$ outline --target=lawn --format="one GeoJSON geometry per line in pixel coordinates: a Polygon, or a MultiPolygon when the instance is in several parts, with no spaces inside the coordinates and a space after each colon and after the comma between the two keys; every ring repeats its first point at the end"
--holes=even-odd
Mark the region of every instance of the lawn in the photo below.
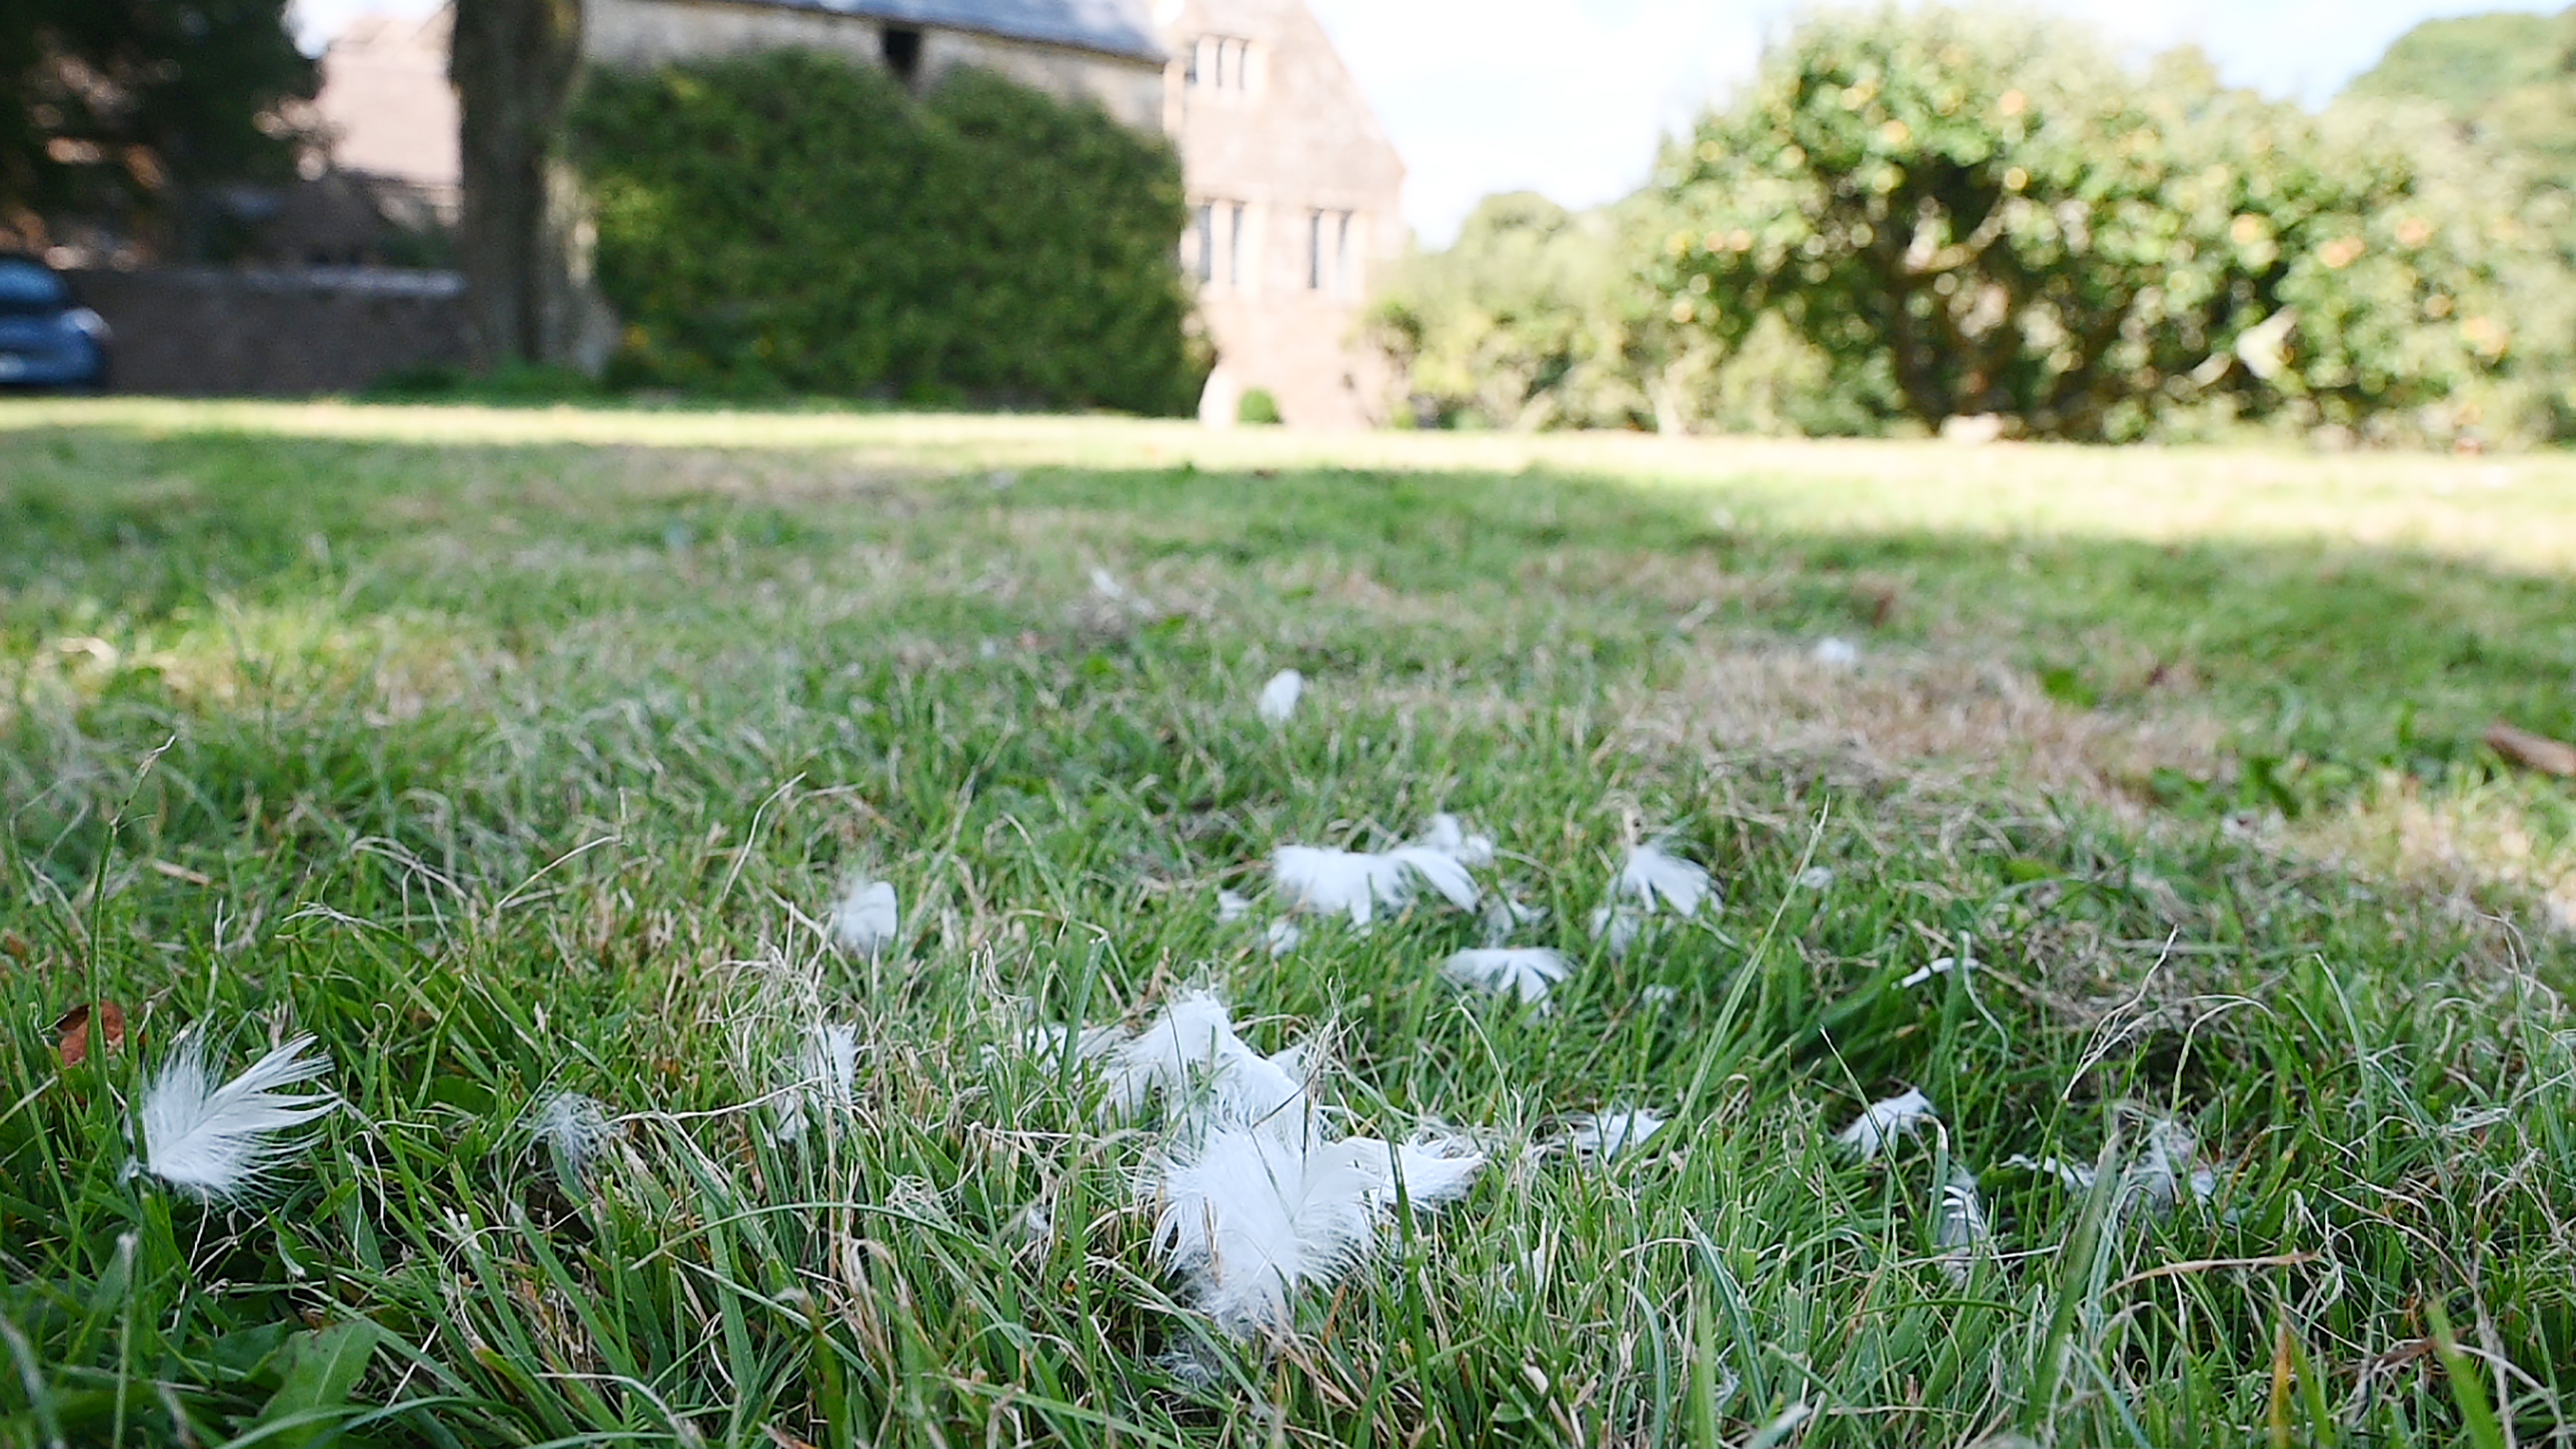
{"type": "Polygon", "coordinates": [[[2576,1429],[2576,856],[2576,787],[2509,768],[2479,742],[2492,720],[2576,739],[2576,459],[1287,433],[1081,419],[61,401],[0,406],[0,1349],[0,1443],[964,1445],[970,1443],[2534,1444],[2576,1429]],[[1457,1200],[1381,1203],[1357,1263],[1283,1294],[1279,1326],[1240,1332],[1157,1243],[1207,1129],[1188,1100],[1118,1113],[1119,1069],[1033,1027],[1139,1027],[1209,987],[1255,1054],[1297,1046],[1317,1130],[1483,1155],[1457,1200]],[[193,1028],[224,1074],[311,1032],[338,1101],[245,1202],[208,1205],[145,1169],[135,1115],[155,1071],[193,1028]],[[1447,811],[1497,842],[1469,911],[1426,891],[1368,924],[1316,914],[1277,952],[1279,846],[1394,847],[1447,811]],[[1588,925],[1634,846],[1653,844],[1711,871],[1718,897],[1615,952],[1588,925]],[[1498,944],[1561,948],[1573,970],[1536,1004],[1445,979],[1452,952],[1498,944]],[[858,877],[893,885],[900,927],[875,951],[834,944],[834,904],[858,877]],[[1917,1088],[1938,1112],[1868,1157],[1836,1139],[1867,1105],[1917,1088]],[[1664,1119],[1614,1152],[1576,1146],[1588,1113],[1664,1119]],[[828,1022],[856,1048],[846,1101],[804,1045],[828,1022]],[[1309,683],[1284,723],[1256,711],[1264,681],[1293,666],[1309,683]]]}

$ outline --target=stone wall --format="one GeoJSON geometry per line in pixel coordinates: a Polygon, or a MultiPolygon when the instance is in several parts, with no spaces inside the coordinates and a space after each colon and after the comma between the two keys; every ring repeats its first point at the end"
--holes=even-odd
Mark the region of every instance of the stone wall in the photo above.
{"type": "Polygon", "coordinates": [[[303,395],[360,391],[392,371],[438,365],[464,367],[471,358],[463,281],[452,272],[353,267],[239,271],[213,268],[74,271],[68,278],[78,298],[103,316],[111,329],[112,385],[116,391],[179,395],[303,395]]]}

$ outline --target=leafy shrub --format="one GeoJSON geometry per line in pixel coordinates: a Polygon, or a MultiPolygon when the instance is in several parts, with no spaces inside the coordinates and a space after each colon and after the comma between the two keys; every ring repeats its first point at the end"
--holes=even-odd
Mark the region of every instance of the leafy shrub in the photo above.
{"type": "Polygon", "coordinates": [[[2141,78],[2108,60],[2084,34],[2013,18],[1931,10],[1817,18],[1770,56],[1744,99],[1667,156],[1661,177],[1672,224],[1653,275],[1673,323],[1730,346],[1776,315],[1828,357],[1837,377],[1892,382],[1894,404],[1928,424],[1959,414],[2000,413],[2030,434],[2095,438],[2141,437],[2178,409],[2215,404],[2236,415],[2349,425],[2441,402],[2499,368],[2513,345],[2514,317],[2502,293],[2522,240],[2472,189],[2444,186],[2410,150],[2365,126],[2333,125],[2218,84],[2203,60],[2178,52],[2141,78]]]}
{"type": "Polygon", "coordinates": [[[1266,389],[1256,387],[1245,392],[1241,397],[1238,408],[1238,422],[1245,424],[1265,425],[1282,423],[1283,418],[1274,395],[1266,389]]]}
{"type": "Polygon", "coordinates": [[[957,71],[917,102],[886,72],[818,53],[784,52],[591,78],[574,108],[574,148],[597,216],[597,282],[628,325],[613,375],[626,382],[744,391],[885,392],[920,401],[964,400],[1184,414],[1194,407],[1207,362],[1187,330],[1189,305],[1173,252],[1185,218],[1178,162],[1166,142],[1126,129],[1095,106],[1067,104],[985,72],[957,71]]]}

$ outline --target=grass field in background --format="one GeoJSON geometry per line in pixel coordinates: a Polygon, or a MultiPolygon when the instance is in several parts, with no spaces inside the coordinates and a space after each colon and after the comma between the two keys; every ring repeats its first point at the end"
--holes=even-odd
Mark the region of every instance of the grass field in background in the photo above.
{"type": "Polygon", "coordinates": [[[2506,768],[2478,742],[2491,720],[2576,739],[2576,460],[1231,431],[1110,420],[79,402],[0,407],[0,1271],[0,1443],[993,1443],[2099,1443],[2500,1444],[2576,1434],[2576,1168],[2576,789],[2506,768]],[[1075,1064],[1019,1045],[1034,1022],[1134,1023],[1197,984],[1219,987],[1262,1050],[1328,1033],[1327,1095],[1356,1131],[1460,1130],[1495,1158],[1465,1201],[1405,1220],[1340,1293],[1305,1296],[1293,1341],[1233,1346],[1186,1310],[1132,1183],[1158,1129],[1105,1123],[1075,1064]],[[1275,846],[1398,841],[1453,810],[1501,842],[1483,881],[1550,910],[1514,937],[1581,960],[1546,1014],[1460,995],[1436,968],[1485,924],[1421,906],[1366,933],[1324,924],[1276,960],[1216,892],[1261,892],[1275,846]],[[241,1063],[298,1029],[319,1035],[345,1103],[257,1208],[210,1211],[128,1175],[130,1106],[146,1068],[199,1022],[241,1063]],[[1657,831],[1716,872],[1724,907],[1612,960],[1583,929],[1627,843],[1657,831]],[[758,1108],[818,1015],[858,1027],[856,1128],[785,1145],[758,1108]],[[2167,1211],[2008,1165],[2014,1156],[2123,1163],[2160,1121],[2193,1135],[2215,1191],[2167,1211]],[[559,1182],[528,1127],[533,1105],[563,1089],[600,1098],[625,1130],[589,1184],[559,1182]],[[819,923],[859,872],[901,891],[903,939],[875,960],[833,952],[819,923]],[[1939,1106],[1940,1128],[1866,1163],[1830,1140],[1865,1102],[1913,1086],[1939,1106]],[[1605,1162],[1547,1149],[1574,1114],[1633,1103],[1673,1117],[1648,1146],[1605,1162]],[[1994,1247],[1960,1281],[1937,1260],[1937,1194],[1955,1167],[1978,1181],[1994,1247]],[[93,999],[127,1010],[129,1043],[65,1068],[53,1023],[93,999]],[[1282,666],[1311,681],[1284,728],[1257,719],[1253,694],[1282,666]],[[1901,986],[1941,955],[1978,965],[1901,986]]]}

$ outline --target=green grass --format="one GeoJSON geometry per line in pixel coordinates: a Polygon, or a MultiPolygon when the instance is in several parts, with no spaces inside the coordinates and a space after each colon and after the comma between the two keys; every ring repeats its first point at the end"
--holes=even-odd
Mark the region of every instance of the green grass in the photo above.
{"type": "Polygon", "coordinates": [[[2492,717],[2576,738],[2576,461],[1232,434],[1094,420],[97,403],[0,409],[0,1002],[0,1444],[1783,1443],[2531,1443],[2566,1433],[2576,1347],[2576,961],[2550,900],[2576,897],[2576,813],[2565,784],[2508,774],[2476,742],[2492,717]],[[1015,1046],[1033,1020],[1133,1021],[1195,982],[1222,986],[1264,1050],[1330,1028],[1338,1106],[1381,1136],[1442,1120],[1497,1154],[1468,1200],[1409,1224],[1274,1352],[1225,1346],[1156,1270],[1131,1180],[1154,1131],[1103,1127],[1081,1074],[1015,1046]],[[1214,910],[1218,888],[1256,889],[1274,845],[1388,840],[1447,808],[1500,837],[1500,882],[1553,912],[1526,935],[1583,958],[1548,1016],[1460,998],[1433,970],[1478,924],[1420,909],[1365,935],[1323,927],[1278,962],[1214,910]],[[318,1033],[347,1104],[258,1208],[208,1211],[128,1176],[128,1108],[146,1068],[193,1022],[224,1032],[236,1067],[282,1032],[318,1033]],[[1640,823],[1716,870],[1724,909],[1614,962],[1581,928],[1640,823]],[[2154,1117],[2178,1118],[2224,1166],[2215,1200],[2161,1215],[2005,1166],[2014,1153],[2089,1161],[2154,1117]],[[816,1010],[858,1025],[862,1076],[853,1129],[784,1147],[754,1109],[816,1010]],[[525,1123],[559,1089],[630,1116],[590,1192],[566,1191],[525,1123]],[[815,922],[860,869],[902,889],[905,940],[873,962],[832,953],[815,922]],[[1622,1102],[1675,1114],[1649,1148],[1604,1164],[1534,1152],[1572,1114],[1622,1102]],[[1953,1162],[1978,1174],[1997,1250],[1959,1284],[1936,1263],[1934,1193],[1953,1162]],[[1864,1102],[1911,1084],[1940,1104],[1942,1130],[1864,1165],[1829,1142],[1864,1102]],[[83,999],[122,1002],[135,1040],[65,1070],[50,1023],[83,999]],[[1263,727],[1252,694],[1287,664],[1314,682],[1288,728],[1263,727]],[[1974,953],[1982,970],[1899,988],[1931,956],[1974,953]],[[1825,634],[1861,644],[1849,674],[1806,661],[1825,634]]]}

